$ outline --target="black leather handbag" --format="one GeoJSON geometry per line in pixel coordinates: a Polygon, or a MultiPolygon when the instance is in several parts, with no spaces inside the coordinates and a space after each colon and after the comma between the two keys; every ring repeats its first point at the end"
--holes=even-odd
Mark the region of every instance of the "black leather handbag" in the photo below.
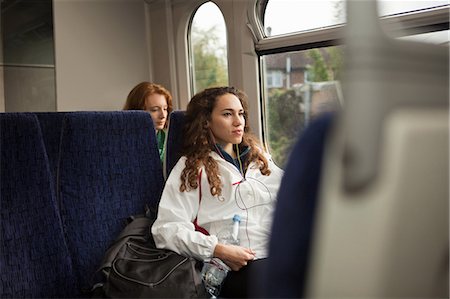
{"type": "MultiPolygon", "coordinates": [[[[209,298],[201,278],[201,273],[202,262],[198,261],[191,257],[186,257],[169,250],[155,248],[150,230],[152,222],[149,217],[141,216],[132,220],[123,230],[116,241],[106,252],[103,263],[99,270],[104,273],[104,282],[97,284],[97,289],[101,289],[103,298],[209,298]]],[[[93,292],[98,294],[98,290],[93,292]]]]}

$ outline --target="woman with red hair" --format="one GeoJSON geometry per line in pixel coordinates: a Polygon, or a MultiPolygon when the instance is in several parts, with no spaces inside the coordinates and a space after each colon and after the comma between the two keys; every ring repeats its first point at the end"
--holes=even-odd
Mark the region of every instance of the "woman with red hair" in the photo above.
{"type": "Polygon", "coordinates": [[[132,89],[129,94],[125,103],[124,110],[144,110],[149,112],[152,118],[156,134],[161,162],[164,159],[165,139],[168,117],[172,110],[172,97],[169,91],[161,85],[148,82],[141,82],[132,89]]]}

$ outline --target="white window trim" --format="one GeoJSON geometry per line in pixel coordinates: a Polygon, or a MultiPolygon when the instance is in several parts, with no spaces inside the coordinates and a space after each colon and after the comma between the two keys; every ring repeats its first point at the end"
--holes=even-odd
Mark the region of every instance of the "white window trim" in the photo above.
{"type": "MultiPolygon", "coordinates": [[[[343,38],[345,33],[345,24],[341,24],[307,31],[296,32],[284,35],[269,37],[265,37],[262,26],[257,18],[256,9],[248,10],[248,25],[252,32],[255,43],[255,47],[256,51],[262,51],[277,48],[296,46],[300,44],[306,44],[334,40],[343,38]]],[[[409,29],[428,26],[448,22],[448,12],[449,6],[443,7],[431,8],[426,10],[418,11],[392,16],[387,16],[380,19],[381,28],[391,35],[396,36],[409,29]]],[[[256,7],[256,2],[253,6],[256,7]]]]}

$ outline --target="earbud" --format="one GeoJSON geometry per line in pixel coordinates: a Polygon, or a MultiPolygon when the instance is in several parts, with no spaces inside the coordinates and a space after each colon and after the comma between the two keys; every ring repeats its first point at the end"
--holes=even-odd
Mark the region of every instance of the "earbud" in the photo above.
{"type": "Polygon", "coordinates": [[[244,176],[243,168],[242,163],[240,157],[239,148],[238,144],[235,144],[236,148],[236,153],[238,160],[241,174],[244,176]]]}

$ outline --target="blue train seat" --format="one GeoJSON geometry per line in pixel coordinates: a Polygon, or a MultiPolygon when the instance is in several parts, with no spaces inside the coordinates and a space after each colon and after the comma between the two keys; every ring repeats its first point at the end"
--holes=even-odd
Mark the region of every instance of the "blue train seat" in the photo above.
{"type": "Polygon", "coordinates": [[[148,113],[141,111],[121,111],[119,112],[82,112],[70,113],[65,116],[63,123],[58,174],[58,199],[61,205],[61,214],[69,247],[81,290],[92,286],[92,278],[107,248],[116,238],[122,229],[128,216],[143,213],[145,204],[156,211],[163,188],[162,170],[152,120],[148,113]]]}
{"type": "Polygon", "coordinates": [[[0,298],[52,298],[72,297],[77,294],[76,288],[77,284],[67,246],[65,242],[61,221],[57,207],[52,178],[39,124],[35,115],[31,113],[1,113],[0,117],[1,179],[1,216],[0,261],[1,277],[0,298]]]}
{"type": "Polygon", "coordinates": [[[56,174],[59,156],[60,145],[62,126],[63,118],[67,112],[34,112],[39,121],[42,133],[43,139],[47,154],[51,172],[54,178],[54,181],[56,185],[56,174]]]}
{"type": "Polygon", "coordinates": [[[183,130],[185,118],[185,110],[178,110],[170,113],[168,128],[165,145],[166,147],[166,153],[163,166],[164,176],[166,180],[171,171],[181,156],[181,150],[183,146],[183,130]]]}
{"type": "Polygon", "coordinates": [[[308,125],[300,135],[289,158],[277,197],[277,206],[275,211],[269,250],[270,254],[267,264],[267,277],[263,276],[264,284],[260,286],[263,291],[255,290],[256,294],[263,297],[285,298],[302,297],[306,276],[314,225],[314,221],[322,172],[322,161],[327,140],[337,116],[333,113],[327,113],[319,116],[308,125]]]}

